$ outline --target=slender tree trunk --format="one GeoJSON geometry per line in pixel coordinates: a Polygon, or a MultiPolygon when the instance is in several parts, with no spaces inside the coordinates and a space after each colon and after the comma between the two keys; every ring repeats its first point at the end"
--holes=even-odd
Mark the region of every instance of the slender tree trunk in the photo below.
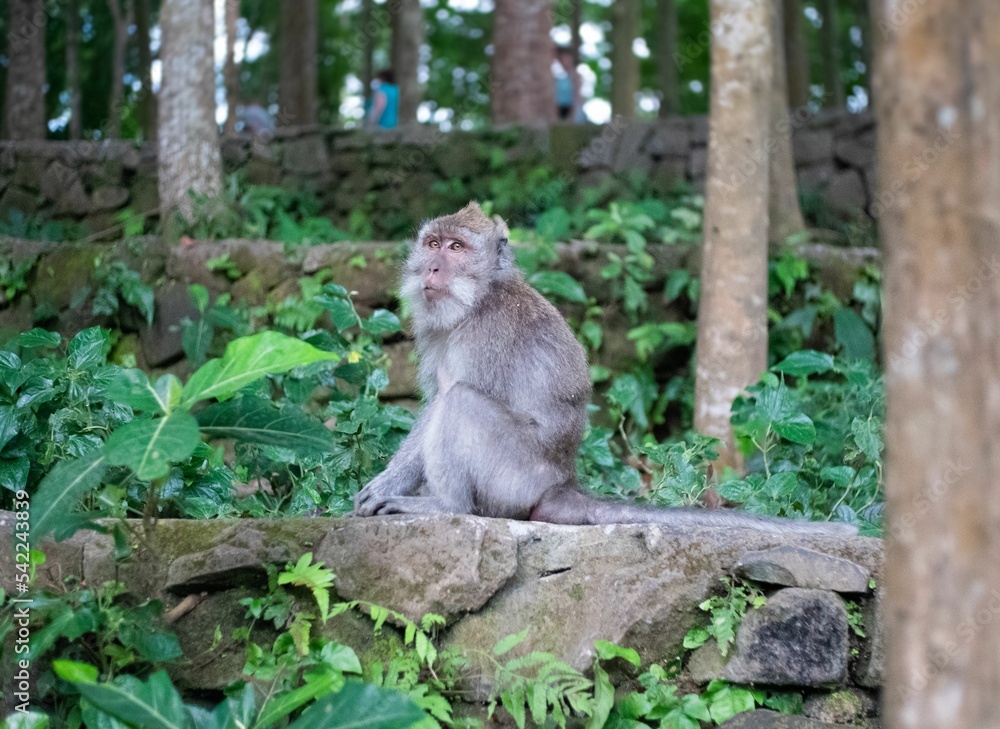
{"type": "Polygon", "coordinates": [[[359,22],[364,41],[362,49],[361,80],[364,91],[364,108],[368,109],[372,99],[372,84],[374,77],[374,56],[375,36],[368,33],[368,27],[372,20],[373,10],[373,0],[361,0],[361,7],[359,17],[359,22]]]}
{"type": "Polygon", "coordinates": [[[106,133],[106,138],[119,138],[121,134],[121,120],[123,104],[125,57],[126,44],[128,39],[129,18],[131,14],[129,0],[125,0],[125,6],[123,10],[121,0],[106,0],[112,16],[114,37],[110,92],[106,133]]]}
{"type": "Polygon", "coordinates": [[[281,10],[281,56],[279,90],[280,125],[285,126],[311,125],[317,122],[318,105],[317,96],[318,15],[317,0],[284,0],[281,10]]]}
{"type": "Polygon", "coordinates": [[[805,223],[800,207],[792,143],[792,118],[787,107],[787,83],[783,37],[782,0],[773,0],[775,5],[773,33],[773,82],[770,95],[770,111],[771,115],[769,149],[769,231],[768,236],[770,244],[781,244],[790,237],[805,230],[805,223]]]}
{"type": "Polygon", "coordinates": [[[570,49],[573,55],[574,66],[578,66],[581,60],[581,28],[583,20],[583,0],[570,0],[571,7],[570,26],[571,35],[570,44],[570,49]]]}
{"type": "Polygon", "coordinates": [[[789,107],[793,109],[804,107],[810,99],[810,71],[805,38],[802,26],[803,13],[801,0],[783,0],[784,37],[789,107]]]}
{"type": "Polygon", "coordinates": [[[770,116],[769,96],[773,82],[771,33],[773,0],[711,0],[712,28],[710,123],[701,277],[702,291],[699,309],[696,354],[695,429],[720,440],[718,467],[742,468],[742,459],[734,445],[730,422],[731,402],[767,368],[767,258],[768,196],[767,139],[770,116]]]}
{"type": "Polygon", "coordinates": [[[1000,110],[1000,5],[994,0],[926,0],[904,17],[897,2],[878,0],[872,6],[881,41],[876,58],[881,220],[885,253],[885,334],[888,410],[886,434],[887,556],[884,583],[889,654],[883,698],[888,729],[963,729],[1000,726],[1000,422],[1000,110]]]}
{"type": "Polygon", "coordinates": [[[217,195],[221,188],[221,158],[218,128],[215,119],[215,81],[213,52],[214,30],[214,9],[212,0],[165,0],[161,10],[160,21],[162,33],[161,55],[163,71],[159,102],[158,147],[158,182],[162,219],[169,224],[174,210],[190,217],[191,203],[189,191],[208,196],[217,195]]]}
{"type": "Polygon", "coordinates": [[[655,57],[661,94],[659,117],[665,117],[679,113],[679,80],[678,67],[674,57],[678,46],[678,22],[676,0],[657,0],[656,44],[655,57]]]}
{"type": "Polygon", "coordinates": [[[841,55],[840,51],[837,9],[837,0],[822,0],[820,9],[822,16],[822,27],[820,31],[820,39],[823,62],[824,82],[824,107],[841,108],[845,103],[844,86],[841,74],[841,55]]]}
{"type": "Polygon", "coordinates": [[[498,124],[509,123],[532,125],[547,124],[555,120],[555,85],[551,69],[554,53],[550,35],[552,20],[552,0],[496,0],[494,14],[494,39],[493,43],[491,112],[493,122],[498,124]]]}
{"type": "Polygon", "coordinates": [[[420,51],[425,35],[425,20],[420,0],[399,0],[399,9],[392,16],[391,65],[399,90],[399,124],[415,123],[418,108],[422,100],[422,90],[418,75],[420,60],[420,51]]]}
{"type": "Polygon", "coordinates": [[[9,64],[7,70],[4,110],[3,137],[10,140],[43,139],[46,135],[46,118],[44,92],[46,74],[45,31],[46,19],[43,0],[6,0],[9,4],[9,19],[7,45],[9,64]]]}
{"type": "MultiPolygon", "coordinates": [[[[142,86],[142,90],[137,102],[138,114],[144,140],[154,140],[156,136],[156,97],[153,92],[152,81],[152,56],[150,40],[151,16],[150,0],[135,0],[136,42],[138,49],[139,70],[142,86]]],[[[232,2],[237,0],[227,0],[232,2]]]]}
{"type": "Polygon", "coordinates": [[[633,52],[633,43],[639,31],[641,5],[638,0],[615,0],[612,6],[612,76],[611,103],[613,115],[631,119],[635,117],[636,97],[639,85],[639,69],[638,60],[633,52]]]}
{"type": "Polygon", "coordinates": [[[70,113],[69,130],[69,139],[78,141],[82,135],[82,117],[79,48],[79,24],[80,20],[78,0],[68,0],[66,10],[66,83],[70,113]]]}
{"type": "Polygon", "coordinates": [[[239,70],[235,58],[235,48],[239,10],[239,4],[237,0],[227,0],[224,5],[226,36],[226,55],[224,69],[224,78],[227,107],[227,115],[224,130],[224,135],[231,136],[236,133],[237,109],[239,98],[239,70]]]}

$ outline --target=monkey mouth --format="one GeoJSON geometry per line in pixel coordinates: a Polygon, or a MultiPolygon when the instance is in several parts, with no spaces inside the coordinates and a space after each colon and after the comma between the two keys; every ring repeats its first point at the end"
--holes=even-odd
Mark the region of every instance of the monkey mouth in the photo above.
{"type": "Polygon", "coordinates": [[[429,302],[435,302],[440,300],[447,296],[448,292],[446,288],[438,288],[427,286],[423,287],[423,292],[425,299],[429,302]]]}

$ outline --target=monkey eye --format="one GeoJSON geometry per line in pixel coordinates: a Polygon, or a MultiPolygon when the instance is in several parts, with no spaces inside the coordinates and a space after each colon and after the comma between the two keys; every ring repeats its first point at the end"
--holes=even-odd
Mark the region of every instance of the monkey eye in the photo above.
{"type": "Polygon", "coordinates": [[[459,251],[464,248],[464,244],[460,241],[453,241],[448,248],[454,251],[459,251]]]}
{"type": "Polygon", "coordinates": [[[436,249],[440,248],[440,242],[435,239],[429,239],[426,244],[430,249],[436,249]]]}

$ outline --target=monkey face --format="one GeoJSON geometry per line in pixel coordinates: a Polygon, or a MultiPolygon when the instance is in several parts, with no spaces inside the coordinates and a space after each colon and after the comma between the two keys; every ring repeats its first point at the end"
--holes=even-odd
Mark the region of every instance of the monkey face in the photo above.
{"type": "Polygon", "coordinates": [[[507,230],[502,221],[489,219],[475,202],[470,204],[457,213],[432,220],[422,226],[411,248],[402,285],[402,294],[409,302],[416,325],[439,329],[451,328],[472,310],[498,276],[514,271],[513,260],[507,244],[507,230]]]}

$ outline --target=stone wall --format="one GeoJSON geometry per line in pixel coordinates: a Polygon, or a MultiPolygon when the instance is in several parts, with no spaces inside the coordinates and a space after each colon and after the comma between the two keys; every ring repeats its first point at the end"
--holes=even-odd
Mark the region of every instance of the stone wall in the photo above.
{"type": "MultiPolygon", "coordinates": [[[[47,561],[38,571],[39,584],[60,590],[66,577],[76,576],[93,586],[119,579],[138,600],[160,599],[168,610],[190,595],[196,605],[171,624],[185,652],[185,660],[171,669],[178,684],[203,696],[215,694],[240,676],[245,657],[243,645],[232,640],[232,629],[245,625],[242,598],[264,595],[267,583],[265,563],[281,568],[309,551],[336,574],[334,588],[339,599],[368,601],[391,608],[414,620],[431,611],[445,617],[448,625],[439,632],[440,645],[488,653],[497,640],[530,628],[527,640],[510,657],[534,650],[548,651],[583,671],[592,666],[596,639],[637,649],[644,663],[670,661],[684,653],[681,644],[687,631],[708,619],[696,606],[721,589],[720,578],[735,575],[753,579],[767,595],[767,604],[748,613],[725,660],[713,642],[685,656],[679,681],[689,691],[719,677],[742,684],[806,692],[806,715],[823,722],[789,716],[787,727],[870,726],[884,665],[882,626],[871,584],[879,585],[883,559],[880,539],[770,533],[754,529],[623,525],[574,527],[447,515],[265,520],[161,521],[128,561],[116,562],[113,537],[84,531],[66,542],[46,546],[47,561]],[[850,628],[849,617],[864,616],[864,639],[850,628]]],[[[393,654],[401,633],[390,626],[375,637],[367,619],[348,613],[314,629],[356,649],[364,663],[393,654]]],[[[0,587],[14,591],[12,550],[0,550],[0,587]]],[[[277,636],[266,620],[257,622],[252,639],[268,645],[277,636]]],[[[13,534],[13,514],[0,512],[0,538],[9,544],[13,534]]],[[[491,671],[470,680],[470,698],[483,696],[491,671]]]]}
{"type": "MultiPolygon", "coordinates": [[[[708,124],[705,117],[684,117],[649,123],[570,126],[559,124],[544,132],[513,128],[443,134],[430,127],[378,133],[312,127],[283,130],[267,141],[233,137],[222,144],[226,171],[241,171],[251,183],[314,189],[321,197],[322,213],[343,224],[352,211],[366,206],[378,212],[376,224],[396,231],[457,202],[449,198],[452,181],[467,183],[453,195],[490,194],[490,180],[513,169],[522,175],[539,164],[549,165],[565,182],[592,185],[609,176],[634,169],[646,171],[661,189],[680,179],[700,186],[706,173],[708,124]]],[[[126,208],[155,217],[158,206],[155,149],[125,141],[61,142],[0,142],[0,222],[14,210],[51,219],[81,223],[89,235],[115,237],[115,214],[126,208]]],[[[822,191],[831,209],[847,217],[869,209],[873,201],[875,150],[874,119],[869,115],[824,112],[793,123],[795,157],[801,188],[822,191]]]]}

